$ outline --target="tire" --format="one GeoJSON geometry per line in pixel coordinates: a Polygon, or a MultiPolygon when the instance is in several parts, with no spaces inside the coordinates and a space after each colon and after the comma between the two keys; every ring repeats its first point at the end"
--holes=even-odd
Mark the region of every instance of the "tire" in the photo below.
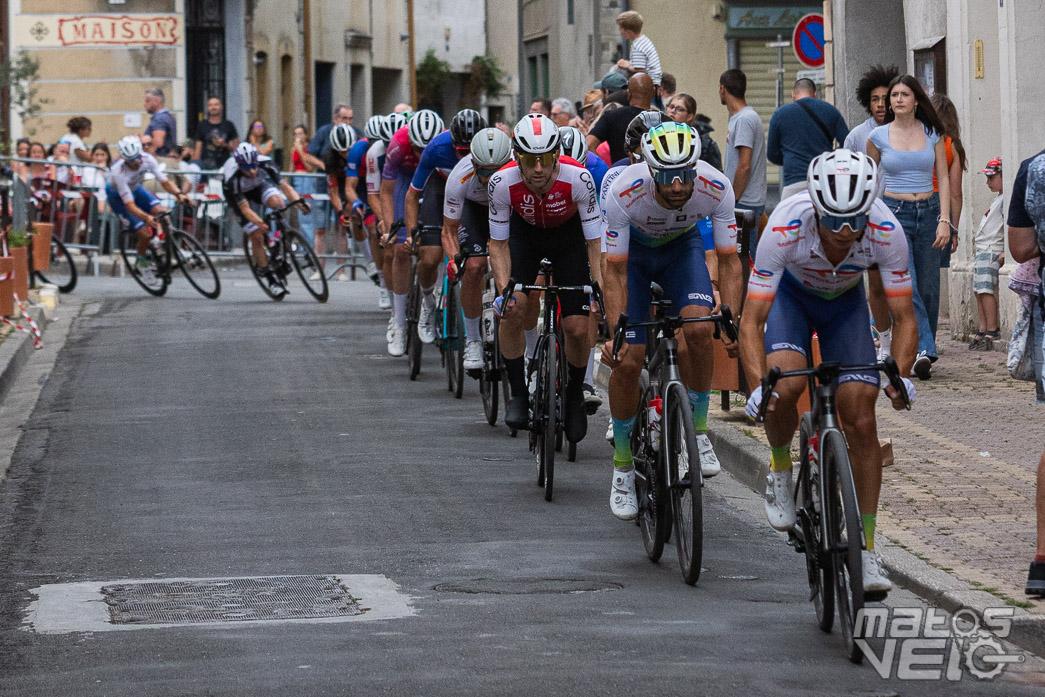
{"type": "Polygon", "coordinates": [[[571,462],[575,462],[577,455],[577,443],[571,442],[573,441],[568,441],[567,450],[567,461],[571,462]]]}
{"type": "Polygon", "coordinates": [[[49,283],[55,285],[61,293],[70,293],[76,286],[78,274],[72,255],[62,241],[52,235],[50,243],[50,259],[48,269],[44,271],[37,271],[33,272],[34,279],[38,279],[41,283],[49,283]]]}
{"type": "Polygon", "coordinates": [[[828,431],[821,434],[821,457],[825,487],[824,512],[828,549],[832,550],[838,619],[848,658],[855,663],[863,662],[863,654],[854,637],[856,618],[864,606],[864,593],[862,583],[862,560],[863,532],[846,443],[841,433],[837,431],[828,431]]]}
{"type": "Polygon", "coordinates": [[[499,358],[499,349],[496,338],[492,346],[483,340],[483,351],[484,365],[480,373],[479,382],[480,392],[488,425],[495,426],[497,422],[499,402],[500,395],[498,394],[502,377],[499,358]]]}
{"type": "Polygon", "coordinates": [[[211,260],[201,245],[192,237],[182,231],[174,231],[172,235],[171,246],[173,250],[172,259],[181,270],[189,282],[200,294],[210,299],[215,299],[220,295],[221,289],[219,276],[211,260]]]}
{"type": "Polygon", "coordinates": [[[551,337],[545,337],[540,343],[538,349],[540,357],[536,375],[537,383],[535,394],[535,407],[537,411],[533,418],[534,428],[538,429],[538,444],[537,451],[539,478],[543,475],[544,499],[550,502],[553,496],[557,425],[556,394],[556,384],[558,380],[558,358],[556,341],[551,337]]]}
{"type": "Polygon", "coordinates": [[[815,472],[809,461],[809,442],[814,433],[812,414],[807,412],[801,417],[800,434],[800,458],[799,474],[795,489],[795,506],[801,524],[808,583],[819,627],[826,632],[830,632],[834,622],[834,603],[833,556],[825,553],[822,517],[818,506],[814,506],[814,493],[823,501],[823,495],[820,489],[819,465],[815,472]]]}
{"type": "Polygon", "coordinates": [[[288,228],[285,233],[285,239],[284,246],[299,277],[309,294],[320,303],[324,303],[328,300],[329,294],[328,283],[319,260],[311,246],[299,232],[288,228]],[[309,280],[314,272],[318,272],[319,277],[315,280],[309,280]]]}
{"type": "MultiPolygon", "coordinates": [[[[503,398],[505,413],[507,413],[508,404],[510,399],[510,384],[507,373],[503,363],[503,358],[500,352],[499,343],[499,331],[495,336],[495,346],[497,364],[500,375],[501,391],[503,398]]],[[[518,430],[506,426],[510,437],[516,438],[518,434],[518,430]]]]}
{"type": "Polygon", "coordinates": [[[675,542],[681,571],[685,582],[693,586],[700,577],[703,546],[703,525],[702,486],[699,456],[688,395],[682,386],[676,384],[670,386],[667,396],[663,421],[663,444],[668,473],[673,515],[675,542]],[[683,464],[688,470],[686,478],[680,476],[683,464]]]}
{"type": "Polygon", "coordinates": [[[659,453],[654,451],[650,439],[647,405],[654,395],[650,389],[647,370],[643,369],[639,382],[639,401],[635,424],[631,436],[631,447],[636,476],[635,482],[638,505],[638,524],[646,553],[651,561],[658,562],[662,555],[667,531],[668,511],[667,492],[663,485],[659,467],[659,453]]]}
{"type": "Polygon", "coordinates": [[[406,352],[408,359],[408,374],[411,381],[415,380],[420,372],[423,346],[418,333],[418,325],[421,297],[420,287],[415,275],[408,298],[407,305],[407,341],[406,352]]]}
{"type": "Polygon", "coordinates": [[[446,334],[443,338],[443,345],[445,349],[445,359],[448,383],[448,387],[456,399],[462,399],[464,384],[464,369],[463,364],[464,342],[464,320],[460,304],[460,286],[457,282],[450,285],[444,308],[444,319],[442,324],[445,328],[446,334]]]}
{"type": "MultiPolygon", "coordinates": [[[[281,301],[285,296],[285,294],[275,294],[269,287],[267,279],[255,262],[252,251],[253,247],[249,233],[243,232],[243,246],[248,266],[259,285],[267,296],[276,301],[281,301]]],[[[274,266],[270,256],[266,249],[266,255],[269,259],[269,265],[274,266]]],[[[277,276],[280,276],[279,270],[273,269],[277,276]]]]}
{"type": "MultiPolygon", "coordinates": [[[[127,229],[120,232],[120,251],[126,269],[133,279],[148,293],[155,296],[161,296],[165,294],[169,284],[169,278],[162,274],[155,273],[145,276],[137,265],[137,232],[127,229]]],[[[154,248],[150,245],[147,252],[155,271],[160,268],[161,262],[154,248]]]]}

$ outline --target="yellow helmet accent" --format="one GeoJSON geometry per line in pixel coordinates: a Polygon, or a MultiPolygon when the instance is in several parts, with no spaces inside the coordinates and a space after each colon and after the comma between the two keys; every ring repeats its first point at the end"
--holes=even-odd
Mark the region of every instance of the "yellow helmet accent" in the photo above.
{"type": "Polygon", "coordinates": [[[694,167],[700,156],[700,141],[695,131],[687,125],[673,122],[669,122],[653,128],[642,138],[642,151],[645,161],[654,169],[680,169],[694,167]]]}

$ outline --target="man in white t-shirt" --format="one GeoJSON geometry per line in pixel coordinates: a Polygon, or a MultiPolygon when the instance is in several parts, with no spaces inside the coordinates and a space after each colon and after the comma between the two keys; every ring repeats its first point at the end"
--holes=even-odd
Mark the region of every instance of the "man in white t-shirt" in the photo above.
{"type": "Polygon", "coordinates": [[[754,211],[756,226],[750,233],[749,244],[749,255],[753,261],[758,241],[757,223],[765,210],[767,191],[767,165],[764,126],[760,117],[752,107],[748,106],[745,99],[747,82],[746,75],[740,69],[729,69],[720,76],[719,93],[721,103],[726,106],[730,116],[728,124],[727,143],[725,157],[725,172],[733,186],[736,199],[736,208],[754,211]]]}

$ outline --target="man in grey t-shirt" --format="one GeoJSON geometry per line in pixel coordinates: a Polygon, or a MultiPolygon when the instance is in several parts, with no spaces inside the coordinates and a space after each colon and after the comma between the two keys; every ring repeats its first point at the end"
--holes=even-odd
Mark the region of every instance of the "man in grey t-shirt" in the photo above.
{"type": "Polygon", "coordinates": [[[756,221],[756,228],[749,237],[749,254],[753,261],[757,244],[757,222],[764,212],[767,193],[767,170],[766,149],[763,123],[755,110],[746,104],[746,75],[738,69],[732,69],[721,74],[719,91],[721,103],[727,107],[729,117],[725,159],[725,171],[733,186],[736,199],[736,208],[754,211],[756,221]]]}

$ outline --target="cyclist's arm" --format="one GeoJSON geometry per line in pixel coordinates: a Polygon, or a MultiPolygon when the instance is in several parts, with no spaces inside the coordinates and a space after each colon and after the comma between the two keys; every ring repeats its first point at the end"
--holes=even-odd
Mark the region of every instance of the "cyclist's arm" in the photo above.
{"type": "Polygon", "coordinates": [[[132,196],[130,200],[124,199],[124,204],[128,211],[133,215],[144,222],[151,227],[155,227],[155,221],[150,213],[142,210],[135,204],[132,196]]]}
{"type": "Polygon", "coordinates": [[[502,293],[511,275],[511,262],[508,239],[491,239],[489,243],[489,248],[490,260],[493,271],[496,284],[499,291],[502,293]]]}
{"type": "Polygon", "coordinates": [[[344,197],[344,205],[351,210],[352,207],[359,198],[356,189],[358,185],[359,178],[356,176],[354,177],[346,177],[343,195],[344,197]]]}
{"type": "Polygon", "coordinates": [[[175,197],[177,201],[186,203],[187,204],[191,204],[191,199],[187,196],[169,179],[160,181],[162,188],[175,197]]]}
{"type": "Polygon", "coordinates": [[[407,230],[412,231],[417,227],[419,215],[419,206],[421,191],[414,189],[411,184],[406,193],[405,200],[405,209],[404,220],[407,230]]]}
{"type": "Polygon", "coordinates": [[[607,259],[605,265],[605,275],[601,284],[604,296],[606,319],[611,325],[611,335],[612,337],[619,315],[627,308],[627,260],[613,260],[607,259]]]}
{"type": "Polygon", "coordinates": [[[394,221],[394,201],[395,179],[383,179],[381,183],[381,187],[379,200],[382,208],[381,222],[384,227],[384,234],[387,235],[394,221]]]}
{"type": "Polygon", "coordinates": [[[244,199],[238,202],[238,209],[247,220],[260,228],[264,229],[267,227],[264,220],[251,208],[249,201],[244,199]]]}
{"type": "Polygon", "coordinates": [[[337,178],[335,173],[327,173],[328,194],[331,205],[336,213],[340,216],[343,206],[337,186],[337,178]]]}
{"type": "Polygon", "coordinates": [[[443,220],[442,235],[442,246],[447,257],[453,259],[460,250],[458,238],[458,233],[460,226],[460,219],[455,219],[444,216],[443,220]]]}
{"type": "MultiPolygon", "coordinates": [[[[918,333],[913,306],[913,284],[908,262],[908,246],[906,236],[894,234],[886,238],[878,237],[877,229],[872,240],[875,254],[874,261],[877,261],[887,304],[893,317],[893,344],[891,353],[896,360],[901,376],[908,376],[917,353],[918,333]]],[[[892,222],[892,229],[901,230],[899,223],[883,203],[876,201],[872,208],[872,219],[882,216],[883,224],[892,222]]],[[[868,230],[865,235],[873,232],[868,230]]]]}
{"type": "Polygon", "coordinates": [[[511,213],[510,188],[504,181],[505,174],[499,172],[492,177],[488,185],[489,199],[488,217],[490,232],[490,241],[489,246],[490,260],[498,290],[502,293],[511,275],[511,262],[509,246],[510,219],[511,213]]]}
{"type": "MultiPolygon", "coordinates": [[[[737,242],[738,232],[735,214],[735,199],[731,185],[726,177],[720,176],[725,182],[725,189],[722,193],[721,198],[712,215],[712,220],[715,248],[718,258],[718,278],[721,302],[735,310],[740,309],[743,291],[743,270],[737,251],[737,242]]],[[[706,167],[700,167],[718,175],[722,175],[718,170],[702,162],[706,167]]]]}
{"type": "Polygon", "coordinates": [[[288,203],[298,201],[301,197],[299,193],[291,186],[289,182],[284,180],[278,183],[278,187],[284,194],[287,198],[288,203]]]}
{"type": "Polygon", "coordinates": [[[891,355],[895,358],[901,376],[909,375],[917,353],[918,339],[917,323],[914,313],[912,294],[892,296],[887,292],[887,304],[893,320],[891,355]]]}
{"type": "Polygon", "coordinates": [[[745,372],[747,384],[751,390],[760,383],[762,377],[767,371],[766,355],[764,345],[764,328],[773,302],[773,298],[755,297],[749,292],[745,302],[744,309],[739,328],[740,362],[745,372]]]}

